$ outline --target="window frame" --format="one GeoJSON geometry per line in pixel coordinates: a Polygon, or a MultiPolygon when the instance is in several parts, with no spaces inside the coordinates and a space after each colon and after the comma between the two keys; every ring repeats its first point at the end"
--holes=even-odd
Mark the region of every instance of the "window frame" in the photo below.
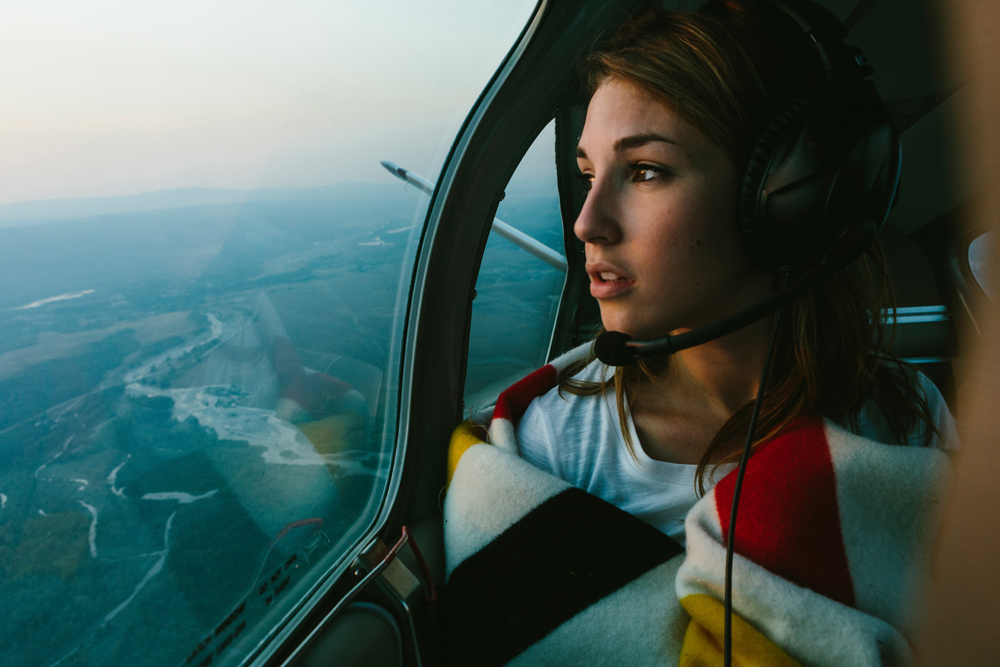
{"type": "MultiPolygon", "coordinates": [[[[548,126],[553,124],[553,161],[550,167],[555,171],[556,181],[556,194],[558,203],[560,227],[562,232],[562,247],[553,245],[551,249],[564,253],[564,259],[567,247],[572,251],[574,245],[567,245],[566,233],[567,229],[567,221],[562,192],[560,185],[558,143],[556,126],[558,114],[548,117],[540,131],[528,142],[532,148],[548,126]]],[[[546,333],[543,354],[545,364],[558,354],[553,355],[553,345],[556,338],[557,324],[559,320],[559,314],[563,307],[563,301],[567,293],[566,287],[571,273],[570,262],[580,263],[578,259],[572,260],[567,259],[567,267],[562,272],[561,284],[558,289],[559,301],[552,316],[551,327],[546,333]]],[[[483,262],[486,258],[487,244],[482,247],[479,265],[476,274],[475,289],[471,312],[475,313],[477,308],[476,301],[480,287],[478,281],[483,262]]],[[[466,364],[473,353],[471,332],[472,316],[470,316],[470,330],[468,336],[468,351],[466,355],[466,364]]],[[[468,397],[465,385],[468,380],[468,370],[466,365],[466,373],[463,377],[463,401],[468,397]]],[[[487,406],[481,405],[474,406],[464,405],[463,414],[468,414],[473,407],[476,411],[487,406]]],[[[500,201],[507,201],[506,192],[509,186],[509,179],[504,186],[500,201]]],[[[522,165],[524,155],[515,166],[514,173],[522,165]]],[[[572,237],[572,220],[576,220],[574,215],[570,220],[568,228],[572,237]]],[[[522,232],[521,227],[516,222],[511,225],[522,232]]],[[[531,261],[542,262],[543,260],[533,256],[531,261]]],[[[574,182],[581,185],[579,179],[573,178],[574,182]]],[[[520,252],[528,253],[524,248],[519,248],[520,252]]],[[[501,206],[498,202],[497,211],[501,206]]],[[[536,370],[532,367],[529,371],[536,370]]],[[[488,236],[487,241],[492,237],[488,236]]]]}
{"type": "Polygon", "coordinates": [[[589,292],[590,279],[585,267],[584,243],[575,236],[574,224],[583,206],[587,193],[587,188],[577,176],[576,148],[585,123],[586,103],[580,90],[556,112],[556,139],[557,181],[564,228],[564,238],[568,267],[567,274],[557,313],[550,343],[548,359],[551,360],[591,338],[594,331],[592,327],[594,321],[599,321],[600,314],[599,305],[589,292]]]}
{"type": "MultiPolygon", "coordinates": [[[[447,443],[452,429],[461,420],[474,288],[493,219],[506,185],[536,136],[560,109],[579,102],[578,60],[642,4],[642,0],[543,0],[528,30],[511,57],[484,92],[456,140],[441,175],[430,208],[414,279],[414,300],[407,328],[411,332],[404,355],[403,398],[400,420],[407,420],[406,438],[420,437],[420,442],[409,442],[402,491],[408,493],[409,503],[395,503],[393,520],[398,524],[440,514],[438,495],[444,484],[447,443]]],[[[583,266],[581,257],[566,258],[583,266]]],[[[567,209],[561,204],[565,226],[567,209]]]]}
{"type": "Polygon", "coordinates": [[[531,43],[550,4],[550,0],[538,0],[530,19],[465,120],[450,151],[430,202],[418,240],[409,249],[406,260],[411,262],[412,271],[401,276],[401,281],[408,278],[409,286],[405,291],[406,298],[398,301],[394,321],[404,325],[393,332],[387,370],[398,369],[397,382],[387,384],[385,399],[386,414],[383,424],[383,438],[393,432],[394,447],[386,487],[381,497],[371,499],[380,504],[374,518],[362,537],[326,572],[298,602],[237,664],[249,667],[284,665],[312,641],[333,618],[328,614],[342,598],[350,593],[358,577],[349,572],[359,555],[380,539],[395,542],[400,528],[398,500],[407,490],[404,472],[413,467],[414,448],[410,447],[412,428],[412,399],[415,389],[417,342],[410,332],[416,330],[421,317],[435,235],[449,184],[447,174],[453,179],[455,162],[467,146],[470,133],[479,124],[484,111],[531,43]]]}

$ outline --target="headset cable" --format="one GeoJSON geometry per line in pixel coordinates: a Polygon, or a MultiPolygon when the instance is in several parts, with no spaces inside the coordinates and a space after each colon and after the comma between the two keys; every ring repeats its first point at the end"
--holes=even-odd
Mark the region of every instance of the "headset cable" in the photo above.
{"type": "MultiPolygon", "coordinates": [[[[756,426],[764,396],[784,310],[784,305],[776,311],[771,338],[761,374],[746,440],[739,466],[733,496],[726,554],[724,604],[725,610],[724,623],[724,667],[732,667],[732,570],[736,532],[737,513],[742,485],[751,453],[756,426]]],[[[790,273],[787,269],[782,269],[779,290],[784,288],[789,279],[790,273]]]]}

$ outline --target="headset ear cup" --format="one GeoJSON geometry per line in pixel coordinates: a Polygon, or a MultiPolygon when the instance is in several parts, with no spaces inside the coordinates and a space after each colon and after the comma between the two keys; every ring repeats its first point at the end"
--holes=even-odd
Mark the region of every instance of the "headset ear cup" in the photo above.
{"type": "Polygon", "coordinates": [[[781,258],[773,257],[773,249],[779,246],[769,236],[769,231],[764,218],[766,211],[760,210],[761,192],[776,154],[787,142],[791,131],[801,123],[813,100],[809,97],[796,97],[773,115],[769,124],[761,134],[747,164],[739,196],[737,215],[744,244],[754,264],[765,271],[774,271],[780,268],[781,258]]]}

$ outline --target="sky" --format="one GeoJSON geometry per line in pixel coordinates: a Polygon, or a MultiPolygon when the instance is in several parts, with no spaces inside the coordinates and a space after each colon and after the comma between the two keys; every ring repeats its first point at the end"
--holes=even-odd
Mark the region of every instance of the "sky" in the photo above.
{"type": "Polygon", "coordinates": [[[433,180],[464,117],[532,14],[536,0],[437,0],[428,2],[317,0],[171,0],[5,0],[0,6],[0,204],[41,199],[122,195],[184,187],[242,188],[321,185],[348,180],[375,182],[391,177],[378,163],[387,158],[433,180]]]}

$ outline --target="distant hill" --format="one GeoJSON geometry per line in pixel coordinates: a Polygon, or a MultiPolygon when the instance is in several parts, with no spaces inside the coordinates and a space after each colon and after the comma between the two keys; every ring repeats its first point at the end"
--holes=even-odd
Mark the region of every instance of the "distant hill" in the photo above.
{"type": "MultiPolygon", "coordinates": [[[[398,181],[388,180],[384,183],[343,182],[319,187],[291,187],[248,190],[230,189],[196,188],[165,190],[117,197],[70,198],[19,202],[0,206],[0,227],[20,227],[50,222],[76,220],[114,214],[156,211],[198,206],[265,202],[318,201],[347,198],[353,199],[378,197],[403,191],[403,184],[398,181]]],[[[411,188],[413,198],[419,193],[411,188]]]]}

